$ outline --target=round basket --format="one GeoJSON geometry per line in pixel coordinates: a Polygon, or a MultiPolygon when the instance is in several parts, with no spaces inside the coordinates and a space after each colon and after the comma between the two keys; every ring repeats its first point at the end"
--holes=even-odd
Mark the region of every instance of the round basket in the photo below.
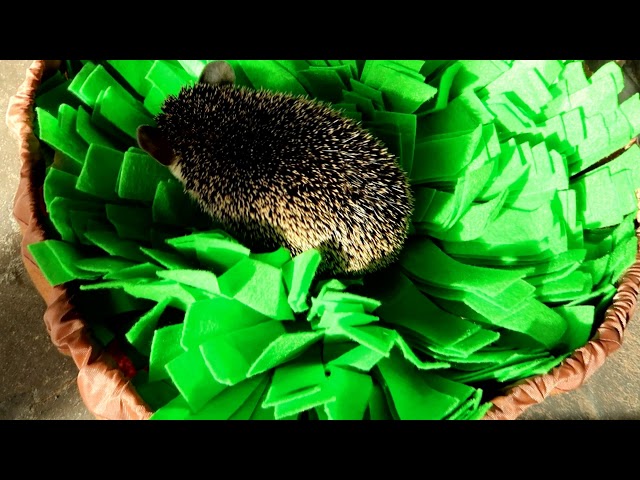
{"type": "MultiPolygon", "coordinates": [[[[73,306],[68,292],[64,285],[51,288],[27,248],[28,245],[45,240],[46,234],[40,220],[44,207],[42,188],[44,176],[44,161],[40,152],[40,143],[33,131],[35,93],[41,81],[61,66],[59,61],[35,60],[27,70],[24,82],[10,99],[6,119],[8,127],[18,140],[21,167],[19,184],[14,201],[14,214],[22,233],[21,254],[26,270],[46,305],[44,321],[52,342],[62,354],[71,356],[78,369],[78,390],[87,408],[97,419],[148,419],[153,412],[137,393],[111,353],[102,348],[92,337],[82,316],[73,306]]],[[[483,419],[515,419],[531,406],[544,401],[546,397],[577,389],[603,364],[607,357],[621,346],[627,324],[634,312],[640,287],[640,258],[636,261],[620,281],[615,295],[598,329],[589,342],[548,373],[532,377],[503,389],[503,394],[492,399],[493,405],[483,419]]]]}

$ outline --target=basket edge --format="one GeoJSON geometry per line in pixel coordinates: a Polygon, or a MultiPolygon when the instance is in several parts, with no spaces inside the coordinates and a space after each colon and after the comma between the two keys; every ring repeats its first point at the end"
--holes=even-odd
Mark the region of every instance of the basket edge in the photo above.
{"type": "Polygon", "coordinates": [[[17,139],[21,166],[19,183],[14,198],[13,215],[19,226],[22,234],[21,247],[21,257],[27,273],[46,305],[43,319],[52,342],[61,353],[71,357],[78,368],[77,383],[80,395],[87,409],[98,419],[148,419],[152,413],[123,374],[105,352],[100,350],[92,340],[84,321],[71,305],[65,286],[52,287],[45,278],[27,248],[31,244],[46,239],[44,231],[39,223],[35,203],[31,194],[33,190],[31,171],[34,164],[40,160],[39,141],[34,134],[33,127],[35,92],[46,72],[60,67],[61,62],[53,60],[35,60],[27,69],[25,79],[14,95],[10,97],[5,119],[8,129],[17,139]]]}

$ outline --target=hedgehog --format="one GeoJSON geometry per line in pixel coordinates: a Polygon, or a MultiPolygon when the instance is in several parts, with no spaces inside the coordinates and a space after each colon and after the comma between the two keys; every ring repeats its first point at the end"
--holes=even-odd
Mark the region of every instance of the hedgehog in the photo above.
{"type": "Polygon", "coordinates": [[[172,172],[192,198],[233,236],[254,251],[269,251],[282,246],[295,256],[309,249],[319,250],[322,259],[317,272],[336,275],[356,276],[382,269],[395,261],[407,237],[413,200],[408,178],[393,154],[359,122],[347,117],[327,103],[302,95],[295,95],[235,85],[235,75],[231,64],[215,60],[205,66],[197,82],[183,87],[178,94],[168,96],[155,118],[156,126],[140,125],[137,130],[138,145],[172,172]]]}

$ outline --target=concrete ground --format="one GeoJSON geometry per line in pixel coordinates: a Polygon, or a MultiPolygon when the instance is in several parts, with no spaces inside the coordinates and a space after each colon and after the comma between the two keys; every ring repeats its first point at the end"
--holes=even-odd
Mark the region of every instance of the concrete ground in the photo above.
{"type": "MultiPolygon", "coordinates": [[[[0,60],[0,112],[2,119],[0,126],[0,420],[21,419],[89,420],[94,418],[83,404],[76,386],[77,369],[71,359],[59,353],[51,344],[43,322],[44,303],[30,282],[19,257],[20,234],[12,214],[13,198],[18,182],[19,162],[16,139],[9,134],[4,119],[9,98],[23,80],[31,60],[0,60]]],[[[607,419],[611,420],[640,419],[640,322],[636,315],[628,325],[623,346],[578,390],[550,398],[526,411],[520,418],[524,420],[584,420],[607,419]]]]}
{"type": "Polygon", "coordinates": [[[76,383],[77,369],[71,358],[62,355],[51,343],[43,321],[44,303],[31,283],[19,256],[20,234],[12,213],[14,195],[19,181],[19,163],[17,140],[9,133],[4,120],[9,100],[25,77],[25,73],[32,60],[1,60],[0,65],[0,112],[2,116],[0,128],[0,386],[0,419],[93,419],[80,398],[76,383]]]}

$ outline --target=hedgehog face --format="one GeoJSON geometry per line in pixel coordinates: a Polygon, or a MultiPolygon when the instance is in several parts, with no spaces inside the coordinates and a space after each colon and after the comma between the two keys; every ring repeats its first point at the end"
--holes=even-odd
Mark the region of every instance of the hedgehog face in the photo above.
{"type": "MultiPolygon", "coordinates": [[[[140,125],[137,130],[137,137],[138,145],[160,163],[170,168],[174,174],[181,180],[179,173],[179,157],[175,152],[165,135],[158,128],[147,125],[140,125]]],[[[220,61],[217,61],[207,64],[200,75],[199,82],[215,86],[233,85],[235,81],[235,74],[232,68],[228,63],[220,61]]]]}
{"type": "Polygon", "coordinates": [[[217,221],[249,248],[274,249],[282,245],[295,255],[312,248],[318,249],[324,257],[318,271],[356,275],[381,268],[395,260],[406,238],[413,202],[407,177],[385,145],[358,124],[326,104],[304,97],[234,86],[235,76],[230,65],[225,62],[212,62],[205,67],[196,85],[183,88],[178,95],[168,97],[156,119],[157,127],[139,126],[137,133],[139,146],[169,169],[183,183],[186,191],[217,221]]]}

